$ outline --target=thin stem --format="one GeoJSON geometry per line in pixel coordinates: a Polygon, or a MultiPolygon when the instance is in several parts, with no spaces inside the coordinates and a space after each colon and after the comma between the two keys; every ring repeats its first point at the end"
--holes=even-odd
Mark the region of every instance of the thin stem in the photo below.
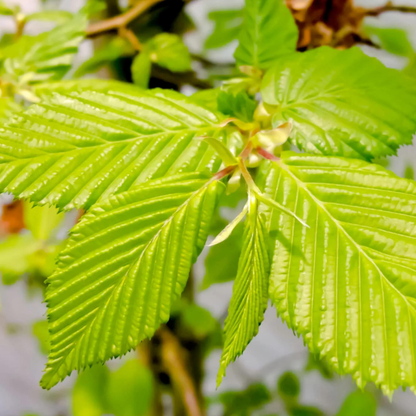
{"type": "Polygon", "coordinates": [[[95,23],[91,24],[86,30],[87,37],[93,37],[109,31],[116,30],[126,26],[137,18],[145,12],[151,7],[156,4],[163,0],[141,0],[130,9],[126,12],[118,16],[95,23]]]}
{"type": "Polygon", "coordinates": [[[162,327],[158,330],[158,334],[161,340],[161,351],[162,361],[171,378],[174,390],[175,390],[182,400],[187,416],[203,416],[202,406],[200,406],[196,387],[188,369],[185,358],[185,352],[179,341],[171,331],[166,327],[162,327]]]}
{"type": "Polygon", "coordinates": [[[364,14],[367,16],[378,16],[383,13],[391,11],[395,11],[405,13],[416,13],[416,7],[410,6],[403,6],[395,5],[390,1],[383,6],[378,7],[371,9],[364,9],[364,14]]]}

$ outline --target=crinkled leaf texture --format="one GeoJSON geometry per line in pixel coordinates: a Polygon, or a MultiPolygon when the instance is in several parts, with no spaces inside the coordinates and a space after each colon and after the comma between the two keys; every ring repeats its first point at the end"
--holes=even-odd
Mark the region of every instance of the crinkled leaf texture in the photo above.
{"type": "Polygon", "coordinates": [[[186,173],[148,182],[128,191],[111,197],[93,207],[74,228],[66,247],[59,256],[56,271],[48,280],[47,299],[51,349],[46,371],[41,382],[42,387],[49,389],[72,372],[126,353],[145,338],[152,336],[160,324],[168,320],[172,302],[180,296],[185,286],[191,266],[204,246],[209,230],[210,222],[218,199],[225,186],[220,182],[210,180],[210,175],[205,173],[186,173]]]}
{"type": "Polygon", "coordinates": [[[298,38],[298,30],[294,19],[291,13],[284,3],[284,0],[245,0],[244,21],[239,37],[239,44],[234,55],[238,65],[246,65],[266,69],[275,63],[281,56],[295,52],[298,38]]]}
{"type": "Polygon", "coordinates": [[[79,84],[71,82],[66,86],[49,84],[54,91],[48,94],[45,88],[38,90],[43,100],[38,104],[33,105],[25,112],[19,113],[8,126],[0,127],[0,191],[10,192],[20,198],[27,198],[39,204],[51,204],[63,209],[88,208],[98,200],[129,189],[148,180],[183,172],[202,171],[216,171],[222,162],[204,141],[194,139],[200,135],[210,135],[226,142],[230,148],[238,144],[238,136],[230,134],[227,142],[228,129],[220,126],[222,115],[205,109],[179,93],[163,90],[145,91],[133,86],[120,83],[93,83],[89,82],[79,84]]]}
{"type": "Polygon", "coordinates": [[[372,381],[388,395],[400,386],[416,389],[416,183],[396,176],[382,167],[351,159],[296,154],[287,151],[279,164],[266,162],[258,179],[268,195],[294,212],[308,224],[309,228],[277,211],[266,210],[268,230],[276,234],[272,263],[269,294],[279,313],[292,329],[301,334],[312,352],[325,356],[332,367],[340,374],[350,373],[360,387],[372,381]]]}
{"type": "Polygon", "coordinates": [[[396,70],[387,68],[376,59],[368,57],[358,48],[343,50],[322,47],[305,53],[299,53],[280,59],[278,67],[270,70],[263,79],[262,94],[264,101],[268,104],[276,106],[273,120],[274,126],[293,118],[294,126],[291,136],[291,142],[301,149],[311,153],[369,159],[375,157],[395,154],[400,145],[411,144],[413,135],[416,131],[416,90],[404,75],[396,70]]]}
{"type": "Polygon", "coordinates": [[[221,382],[228,365],[243,353],[248,344],[258,332],[259,326],[263,320],[268,300],[269,269],[268,236],[264,221],[264,215],[258,213],[258,202],[250,196],[250,203],[244,233],[242,250],[240,255],[237,274],[233,288],[233,293],[224,327],[224,346],[217,381],[218,386],[221,382]]]}

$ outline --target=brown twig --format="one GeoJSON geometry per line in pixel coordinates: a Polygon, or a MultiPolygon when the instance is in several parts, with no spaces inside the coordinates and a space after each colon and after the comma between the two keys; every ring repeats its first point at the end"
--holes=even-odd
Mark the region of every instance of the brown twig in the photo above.
{"type": "Polygon", "coordinates": [[[86,29],[86,33],[88,37],[93,37],[109,31],[118,30],[126,26],[154,5],[162,1],[163,0],[142,0],[137,3],[130,9],[126,12],[120,15],[92,24],[86,29]]]}
{"type": "Polygon", "coordinates": [[[378,7],[371,9],[365,9],[363,13],[367,16],[378,16],[383,13],[391,11],[395,11],[403,13],[416,13],[416,7],[408,6],[403,6],[395,5],[390,1],[383,6],[378,7]]]}
{"type": "Polygon", "coordinates": [[[165,327],[161,327],[157,333],[161,340],[161,355],[163,363],[170,376],[174,389],[182,400],[187,416],[203,416],[203,410],[199,402],[196,388],[186,364],[184,350],[178,340],[170,330],[165,327]]]}

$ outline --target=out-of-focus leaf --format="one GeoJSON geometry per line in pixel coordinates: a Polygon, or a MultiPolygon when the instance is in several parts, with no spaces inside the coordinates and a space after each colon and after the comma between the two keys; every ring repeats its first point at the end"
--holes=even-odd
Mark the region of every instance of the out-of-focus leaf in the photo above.
{"type": "Polygon", "coordinates": [[[73,390],[73,416],[102,416],[103,414],[110,413],[107,402],[106,390],[110,376],[110,373],[108,369],[105,365],[101,366],[97,365],[79,374],[73,390]]]}
{"type": "Polygon", "coordinates": [[[380,46],[388,52],[396,55],[403,56],[411,56],[414,52],[413,47],[408,38],[408,34],[405,30],[396,28],[386,28],[370,26],[366,26],[365,31],[370,37],[374,42],[380,44],[380,46]]]}
{"type": "Polygon", "coordinates": [[[404,68],[403,72],[407,75],[413,78],[416,78],[416,53],[410,57],[408,65],[404,68]]]}
{"type": "Polygon", "coordinates": [[[260,408],[271,401],[271,395],[267,387],[263,384],[259,383],[251,384],[247,389],[240,391],[230,391],[219,394],[219,401],[224,405],[224,414],[229,415],[247,416],[251,415],[253,410],[260,408]]]}
{"type": "Polygon", "coordinates": [[[5,2],[0,0],[0,15],[13,15],[17,12],[17,8],[12,8],[8,6],[7,6],[5,2]]]}
{"type": "Polygon", "coordinates": [[[180,316],[181,324],[194,335],[197,339],[202,339],[206,337],[213,332],[214,332],[218,324],[218,323],[208,310],[198,305],[194,304],[189,304],[184,307],[180,316]]]}
{"type": "MultiPolygon", "coordinates": [[[[311,406],[296,405],[292,408],[291,408],[289,412],[290,416],[324,416],[323,412],[319,409],[315,407],[311,406]]],[[[367,416],[367,414],[363,413],[348,413],[348,416],[367,416]]]]}
{"type": "Polygon", "coordinates": [[[237,274],[238,266],[238,260],[241,254],[244,230],[244,224],[238,224],[230,236],[223,242],[217,245],[211,246],[205,261],[205,266],[206,272],[203,280],[201,289],[204,290],[214,284],[223,283],[234,280],[237,274]]]}
{"type": "Polygon", "coordinates": [[[33,37],[23,36],[15,43],[5,48],[0,51],[0,61],[3,59],[2,72],[15,81],[21,82],[23,78],[26,84],[33,84],[50,80],[58,80],[62,78],[70,68],[74,56],[77,52],[78,46],[85,36],[84,32],[88,20],[86,14],[80,13],[65,24],[56,27],[50,31],[33,37]]]}
{"type": "Polygon", "coordinates": [[[251,122],[253,119],[253,115],[258,103],[254,100],[250,98],[246,92],[239,92],[235,95],[230,92],[220,91],[217,98],[218,110],[224,114],[234,117],[246,122],[251,122]]]}
{"type": "Polygon", "coordinates": [[[48,354],[50,349],[50,343],[49,336],[48,325],[46,320],[42,320],[34,323],[32,327],[32,331],[34,336],[38,339],[40,349],[43,354],[48,354]]]}
{"type": "Polygon", "coordinates": [[[96,50],[91,58],[81,64],[79,68],[75,72],[74,77],[81,77],[89,73],[96,72],[104,66],[114,61],[119,58],[132,55],[134,51],[130,43],[123,38],[119,37],[116,37],[102,47],[96,50]]]}
{"type": "Polygon", "coordinates": [[[375,398],[371,393],[364,391],[359,391],[357,390],[349,395],[344,402],[337,416],[353,416],[357,415],[361,416],[375,416],[377,408],[377,402],[375,398]]]}
{"type": "Polygon", "coordinates": [[[252,66],[257,68],[266,69],[273,65],[281,56],[295,52],[298,38],[298,30],[294,19],[291,13],[285,4],[284,0],[245,0],[244,22],[238,37],[239,43],[234,55],[238,65],[245,65],[252,66]]]}
{"type": "Polygon", "coordinates": [[[135,84],[143,88],[148,88],[151,70],[151,65],[152,65],[149,54],[146,52],[142,52],[138,55],[137,55],[133,61],[131,69],[133,81],[135,84]]]}
{"type": "Polygon", "coordinates": [[[145,415],[151,406],[153,394],[153,376],[149,369],[145,367],[136,360],[132,360],[127,362],[119,369],[115,372],[111,374],[106,391],[102,391],[101,394],[105,393],[108,399],[111,411],[117,416],[138,416],[145,415]]]}
{"type": "Polygon", "coordinates": [[[324,379],[332,379],[334,375],[333,371],[331,369],[325,359],[318,359],[320,358],[311,353],[310,352],[309,356],[308,361],[306,368],[307,371],[318,370],[324,379]]]}
{"type": "Polygon", "coordinates": [[[59,212],[57,208],[48,206],[34,206],[28,201],[24,201],[24,222],[27,229],[31,231],[32,235],[37,239],[42,240],[47,240],[51,236],[52,232],[63,220],[65,215],[63,212],[59,212]]]}
{"type": "Polygon", "coordinates": [[[286,372],[282,374],[278,380],[277,386],[277,390],[280,396],[285,400],[296,400],[300,393],[300,383],[298,377],[292,372],[286,372]]]}
{"type": "Polygon", "coordinates": [[[409,164],[405,167],[404,177],[407,179],[409,179],[414,180],[415,178],[414,170],[413,165],[409,164]]]}
{"type": "Polygon", "coordinates": [[[207,15],[209,19],[214,22],[214,28],[212,32],[205,41],[204,47],[207,49],[213,49],[222,47],[237,39],[243,22],[243,10],[236,10],[220,10],[211,12],[207,15]]]}
{"type": "Polygon", "coordinates": [[[146,43],[143,51],[148,53],[151,61],[173,72],[183,72],[191,70],[191,57],[188,49],[179,36],[174,34],[166,33],[161,33],[152,38],[146,43]]]}
{"type": "Polygon", "coordinates": [[[37,240],[30,234],[21,235],[16,234],[8,236],[6,240],[0,243],[0,272],[2,273],[3,283],[6,284],[14,284],[20,276],[32,270],[30,259],[31,255],[42,249],[43,245],[41,241],[37,240]]]}
{"type": "Polygon", "coordinates": [[[55,270],[56,266],[56,260],[58,255],[62,249],[63,244],[59,244],[55,245],[49,245],[34,253],[29,256],[28,259],[32,270],[46,278],[52,275],[55,270]]]}
{"type": "Polygon", "coordinates": [[[44,10],[39,12],[38,12],[27,15],[25,18],[26,21],[30,21],[34,20],[61,23],[65,23],[73,18],[73,14],[67,11],[61,10],[44,10]]]}

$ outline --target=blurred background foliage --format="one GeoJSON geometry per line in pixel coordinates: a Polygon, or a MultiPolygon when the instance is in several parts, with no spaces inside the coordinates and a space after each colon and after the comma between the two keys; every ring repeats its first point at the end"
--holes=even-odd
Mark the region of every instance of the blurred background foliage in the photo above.
{"type": "MultiPolygon", "coordinates": [[[[207,14],[212,30],[204,39],[202,48],[187,48],[187,35],[199,29],[187,11],[188,0],[91,0],[80,3],[77,10],[64,8],[59,0],[43,0],[35,12],[27,13],[16,2],[0,0],[1,23],[9,19],[10,31],[4,31],[0,40],[0,124],[19,112],[29,104],[38,100],[45,82],[69,78],[75,79],[96,77],[131,82],[145,88],[159,87],[180,90],[208,106],[217,106],[227,114],[249,119],[257,104],[250,105],[247,94],[239,96],[242,105],[232,108],[217,88],[219,80],[229,80],[225,88],[237,93],[243,84],[249,88],[259,82],[258,74],[236,70],[232,54],[225,53],[219,61],[208,59],[212,50],[230,50],[235,43],[242,21],[242,7],[214,10],[207,14]],[[89,39],[90,51],[77,60],[77,54],[85,38],[89,39]]],[[[152,340],[142,343],[135,352],[121,361],[95,367],[79,375],[74,383],[57,394],[49,393],[49,401],[60,401],[62,394],[73,403],[56,413],[52,410],[38,416],[56,415],[95,416],[111,414],[116,416],[185,415],[190,413],[186,403],[186,395],[194,395],[209,415],[237,416],[260,415],[316,416],[321,415],[345,416],[402,415],[372,385],[365,391],[354,391],[346,396],[337,413],[327,413],[325,403],[320,407],[310,405],[302,399],[303,380],[308,373],[317,372],[323,380],[337,379],[325,362],[310,354],[304,368],[273,375],[274,383],[263,383],[262,370],[257,375],[243,374],[245,388],[241,390],[229,389],[207,394],[203,384],[209,356],[222,347],[221,327],[225,316],[216,316],[196,302],[196,294],[234,279],[242,241],[242,227],[238,226],[226,241],[211,248],[205,258],[205,268],[196,267],[202,278],[191,279],[182,299],[175,305],[170,321],[152,340]]],[[[376,17],[388,12],[416,13],[412,6],[396,6],[390,3],[371,8],[355,5],[349,0],[320,1],[314,0],[286,0],[300,31],[298,49],[302,51],[324,45],[340,48],[347,48],[356,45],[383,51],[404,60],[403,70],[409,77],[409,83],[416,77],[416,52],[405,29],[367,23],[367,17],[376,17]]],[[[54,270],[55,258],[64,245],[67,232],[83,213],[79,212],[61,213],[50,207],[31,207],[27,202],[13,201],[3,195],[0,228],[0,269],[3,285],[24,284],[28,297],[43,294],[46,279],[54,270]]],[[[8,335],[21,331],[37,339],[40,352],[47,355],[49,346],[46,320],[39,320],[29,326],[7,325],[8,335]]],[[[212,225],[211,235],[216,235],[227,224],[233,210],[240,206],[244,194],[237,192],[223,200],[212,225]]],[[[414,178],[413,165],[406,165],[404,176],[414,178]]],[[[0,402],[0,416],[20,416],[3,409],[0,402]]],[[[388,160],[378,160],[386,167],[388,160]]],[[[289,355],[284,360],[298,359],[289,355]]]]}

